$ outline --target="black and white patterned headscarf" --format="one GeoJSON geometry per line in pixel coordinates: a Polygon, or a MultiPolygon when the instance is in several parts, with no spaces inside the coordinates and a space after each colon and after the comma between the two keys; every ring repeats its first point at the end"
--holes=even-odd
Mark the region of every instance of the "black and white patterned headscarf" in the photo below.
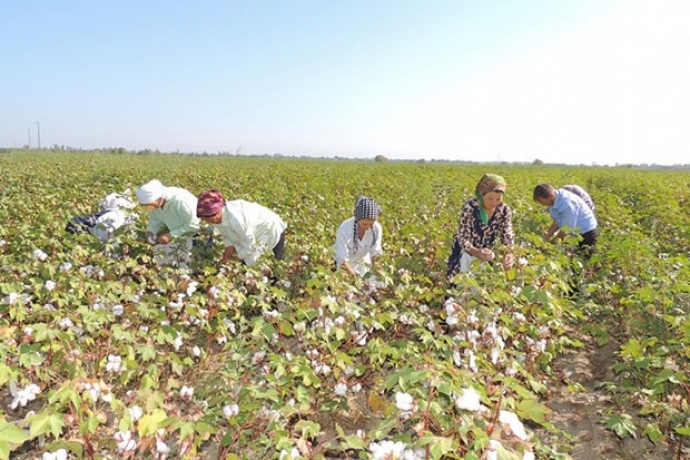
{"type": "Polygon", "coordinates": [[[382,211],[380,207],[372,198],[366,197],[358,197],[356,201],[354,212],[355,221],[362,219],[376,220],[382,211]]]}
{"type": "MultiPolygon", "coordinates": [[[[358,235],[358,229],[357,222],[362,219],[376,220],[382,212],[381,207],[371,198],[362,196],[357,198],[355,205],[354,213],[355,221],[353,231],[354,232],[353,237],[355,252],[357,249],[359,240],[358,235]]],[[[374,240],[378,239],[378,235],[374,234],[374,240]]],[[[373,229],[374,233],[375,229],[373,229]]]]}

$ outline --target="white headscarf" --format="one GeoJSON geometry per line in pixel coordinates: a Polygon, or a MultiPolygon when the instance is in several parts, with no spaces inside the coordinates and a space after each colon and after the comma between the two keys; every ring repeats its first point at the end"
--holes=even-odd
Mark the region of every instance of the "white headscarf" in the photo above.
{"type": "Polygon", "coordinates": [[[105,211],[109,210],[122,209],[131,209],[135,208],[136,204],[132,202],[129,198],[130,192],[128,188],[123,194],[113,193],[109,194],[102,200],[100,204],[100,208],[105,211]]]}
{"type": "Polygon", "coordinates": [[[165,188],[159,180],[152,180],[147,183],[141,186],[137,191],[137,199],[139,204],[143,205],[150,204],[164,196],[165,188]]]}

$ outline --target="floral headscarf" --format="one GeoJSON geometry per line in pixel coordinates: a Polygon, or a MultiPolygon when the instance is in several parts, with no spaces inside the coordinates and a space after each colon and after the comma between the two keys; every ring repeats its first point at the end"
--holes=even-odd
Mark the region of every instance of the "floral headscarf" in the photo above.
{"type": "Polygon", "coordinates": [[[491,192],[496,192],[505,193],[506,189],[506,184],[505,180],[502,176],[494,174],[484,174],[478,183],[475,189],[475,196],[478,200],[480,211],[480,216],[484,225],[488,224],[489,217],[484,207],[483,200],[483,196],[491,192]]]}

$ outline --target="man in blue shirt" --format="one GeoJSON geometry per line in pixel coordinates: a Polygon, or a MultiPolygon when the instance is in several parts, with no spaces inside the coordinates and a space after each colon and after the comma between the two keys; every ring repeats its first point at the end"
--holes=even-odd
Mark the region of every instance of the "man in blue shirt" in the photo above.
{"type": "Polygon", "coordinates": [[[563,188],[556,189],[550,184],[544,183],[535,187],[533,197],[536,202],[547,207],[553,223],[544,236],[545,240],[549,241],[555,236],[562,239],[566,234],[566,230],[569,234],[580,234],[582,238],[579,243],[579,252],[585,259],[589,259],[594,251],[598,235],[598,225],[597,220],[592,210],[581,197],[563,188]]]}

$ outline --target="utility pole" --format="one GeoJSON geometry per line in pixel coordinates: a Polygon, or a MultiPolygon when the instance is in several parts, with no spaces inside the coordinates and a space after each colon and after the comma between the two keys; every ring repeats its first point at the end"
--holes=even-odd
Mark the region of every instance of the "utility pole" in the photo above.
{"type": "Polygon", "coordinates": [[[41,147],[41,143],[40,130],[40,125],[38,121],[37,124],[37,134],[38,148],[40,151],[41,147]]]}

